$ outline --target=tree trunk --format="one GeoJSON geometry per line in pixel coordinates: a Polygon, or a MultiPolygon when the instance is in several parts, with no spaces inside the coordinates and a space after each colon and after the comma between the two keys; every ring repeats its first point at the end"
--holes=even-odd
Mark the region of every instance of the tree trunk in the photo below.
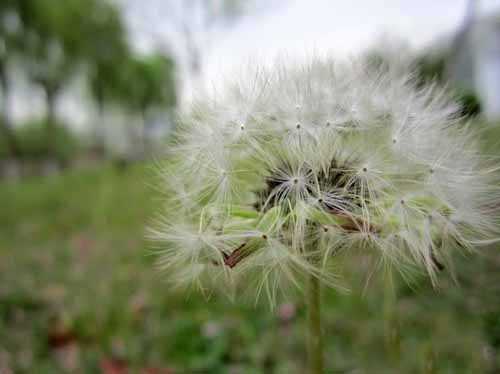
{"type": "Polygon", "coordinates": [[[389,269],[383,276],[384,287],[383,304],[384,326],[384,337],[386,354],[392,365],[395,370],[399,370],[401,350],[400,343],[400,334],[396,296],[396,290],[393,277],[392,270],[389,269]]]}
{"type": "Polygon", "coordinates": [[[105,116],[104,99],[100,97],[96,99],[98,114],[98,120],[94,129],[95,145],[96,154],[102,158],[106,156],[106,131],[105,116]]]}
{"type": "Polygon", "coordinates": [[[5,72],[0,70],[0,82],[2,97],[2,106],[0,109],[0,130],[2,134],[5,139],[8,150],[8,154],[13,158],[19,158],[21,155],[21,151],[17,142],[10,120],[8,113],[9,107],[8,109],[9,85],[8,80],[5,72]]]}
{"type": "Polygon", "coordinates": [[[308,365],[308,374],[323,374],[324,370],[323,355],[323,344],[321,326],[321,307],[320,280],[314,275],[309,275],[309,285],[307,291],[306,299],[308,319],[308,332],[307,343],[308,365]]]}
{"type": "Polygon", "coordinates": [[[142,127],[142,134],[143,158],[146,158],[146,156],[150,150],[150,146],[148,136],[148,122],[147,109],[142,109],[141,111],[142,127]]]}
{"type": "Polygon", "coordinates": [[[56,159],[56,112],[56,105],[57,91],[49,87],[44,87],[46,102],[46,117],[45,126],[48,157],[52,159],[56,159]]]}

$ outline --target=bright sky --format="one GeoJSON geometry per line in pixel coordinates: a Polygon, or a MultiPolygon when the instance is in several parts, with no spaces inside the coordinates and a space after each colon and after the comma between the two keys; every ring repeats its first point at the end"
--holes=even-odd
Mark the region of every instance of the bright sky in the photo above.
{"type": "MultiPolygon", "coordinates": [[[[275,56],[285,54],[291,57],[298,57],[318,52],[329,53],[343,57],[353,54],[372,45],[383,36],[407,41],[413,47],[421,47],[429,44],[438,37],[447,35],[456,30],[463,20],[468,0],[280,0],[273,0],[273,4],[282,3],[267,10],[248,15],[233,27],[214,36],[204,54],[203,69],[205,83],[215,81],[249,61],[272,61],[275,56]]],[[[144,9],[146,4],[155,11],[154,18],[146,20],[149,30],[154,27],[157,35],[168,34],[168,16],[162,16],[162,12],[168,11],[164,0],[127,0],[129,5],[126,9],[130,15],[144,9]]],[[[485,14],[496,9],[500,10],[500,0],[478,0],[479,14],[485,14]]],[[[133,38],[140,44],[148,44],[148,36],[137,33],[133,38]]]]}
{"type": "MultiPolygon", "coordinates": [[[[295,0],[288,6],[266,15],[261,15],[257,18],[248,18],[237,26],[233,31],[224,35],[214,46],[207,61],[206,68],[209,75],[213,72],[237,65],[249,58],[256,56],[267,60],[283,52],[292,55],[302,55],[317,51],[329,51],[336,55],[345,56],[367,48],[384,35],[407,40],[414,48],[430,44],[432,40],[456,30],[463,20],[466,6],[466,0],[352,0],[348,1],[332,0],[295,0]]],[[[480,10],[483,14],[496,8],[500,9],[500,0],[480,0],[480,10]]]]}

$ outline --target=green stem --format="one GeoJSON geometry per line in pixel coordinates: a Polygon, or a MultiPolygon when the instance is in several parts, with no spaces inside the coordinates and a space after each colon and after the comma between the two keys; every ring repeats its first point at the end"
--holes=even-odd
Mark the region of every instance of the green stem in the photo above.
{"type": "Polygon", "coordinates": [[[324,369],[323,358],[323,346],[321,330],[320,305],[320,282],[318,278],[310,274],[309,279],[309,287],[308,287],[306,299],[308,311],[308,337],[307,342],[308,362],[309,374],[322,374],[324,369]]]}
{"type": "Polygon", "coordinates": [[[384,303],[385,341],[386,352],[388,356],[392,361],[393,365],[399,365],[400,357],[400,343],[399,324],[397,312],[396,293],[392,271],[387,269],[387,272],[384,276],[384,303]]]}

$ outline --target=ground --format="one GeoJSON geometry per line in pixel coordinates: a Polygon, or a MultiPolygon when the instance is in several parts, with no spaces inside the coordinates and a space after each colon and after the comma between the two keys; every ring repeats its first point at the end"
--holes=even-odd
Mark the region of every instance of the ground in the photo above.
{"type": "MultiPolygon", "coordinates": [[[[166,275],[155,270],[151,246],[144,239],[145,225],[162,202],[150,165],[142,164],[123,169],[106,166],[70,172],[57,176],[0,184],[0,373],[184,373],[304,373],[305,353],[305,310],[299,294],[282,302],[275,310],[247,299],[231,301],[217,295],[207,297],[196,292],[173,291],[165,280],[166,275]]],[[[497,248],[483,248],[479,254],[456,256],[457,286],[445,272],[440,277],[439,287],[435,289],[423,278],[409,285],[397,280],[397,297],[395,301],[385,295],[383,282],[375,277],[367,286],[361,279],[366,267],[359,258],[345,261],[351,293],[345,294],[330,290],[322,292],[325,304],[323,309],[327,373],[496,373],[500,368],[500,284],[499,279],[500,259],[497,248]]]]}

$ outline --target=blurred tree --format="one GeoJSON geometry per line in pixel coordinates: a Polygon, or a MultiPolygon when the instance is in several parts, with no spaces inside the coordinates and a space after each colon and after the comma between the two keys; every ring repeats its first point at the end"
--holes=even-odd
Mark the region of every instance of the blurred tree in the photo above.
{"type": "Polygon", "coordinates": [[[418,84],[422,86],[434,82],[438,82],[443,84],[447,81],[446,72],[446,67],[448,56],[446,52],[442,51],[438,53],[425,53],[416,57],[415,62],[415,67],[418,73],[417,80],[418,78],[418,84]]]}
{"type": "Polygon", "coordinates": [[[0,91],[1,98],[0,117],[0,130],[5,141],[8,155],[14,158],[20,157],[20,149],[13,130],[9,115],[9,104],[8,100],[10,95],[9,64],[14,52],[19,48],[20,37],[20,23],[15,0],[3,0],[0,4],[0,91]]]}
{"type": "Polygon", "coordinates": [[[121,100],[128,105],[130,110],[140,115],[143,123],[143,139],[145,142],[147,138],[148,122],[148,115],[151,110],[156,109],[167,110],[174,107],[177,101],[175,80],[174,63],[172,59],[162,54],[153,54],[145,57],[133,57],[126,61],[121,82],[121,100]]]}
{"type": "MultiPolygon", "coordinates": [[[[49,143],[53,137],[49,135],[54,132],[57,125],[56,110],[57,100],[62,91],[78,70],[83,68],[86,64],[90,65],[90,72],[94,77],[94,82],[104,76],[110,77],[109,72],[112,68],[112,61],[116,62],[122,50],[126,50],[125,33],[116,9],[107,0],[66,0],[59,2],[54,6],[53,0],[17,0],[20,4],[20,13],[24,31],[24,39],[23,51],[26,71],[31,80],[42,88],[45,95],[47,115],[46,122],[49,143]]],[[[93,84],[97,99],[102,105],[105,95],[101,83],[93,84]]],[[[48,148],[52,148],[53,144],[48,143],[48,148]]]]}
{"type": "MultiPolygon", "coordinates": [[[[76,75],[86,73],[91,93],[98,109],[100,120],[95,129],[99,149],[104,150],[104,113],[106,105],[116,103],[127,106],[130,111],[141,114],[146,132],[148,111],[153,108],[172,108],[176,102],[176,96],[173,61],[168,57],[157,54],[142,58],[134,57],[128,46],[127,35],[120,13],[115,4],[105,0],[66,0],[54,6],[53,0],[4,0],[0,5],[0,79],[3,97],[7,96],[9,87],[7,76],[7,58],[18,57],[29,79],[41,88],[45,94],[46,108],[46,119],[40,122],[46,128],[44,138],[47,143],[47,155],[56,157],[56,135],[62,125],[57,119],[56,110],[57,100],[68,83],[76,75]]],[[[2,132],[8,139],[9,148],[14,154],[22,151],[15,141],[13,132],[6,116],[4,121],[0,118],[2,132]]],[[[1,114],[6,113],[6,107],[1,114]]]]}
{"type": "Polygon", "coordinates": [[[436,83],[443,85],[449,85],[452,95],[459,104],[461,108],[459,114],[465,117],[475,117],[481,113],[481,102],[476,92],[454,81],[450,81],[449,73],[447,70],[451,57],[448,50],[444,50],[431,53],[426,53],[416,56],[414,64],[415,70],[417,74],[417,82],[421,87],[429,84],[436,83]]]}
{"type": "Polygon", "coordinates": [[[44,91],[46,103],[46,126],[49,154],[54,145],[52,141],[55,135],[56,119],[56,102],[58,97],[68,80],[72,77],[80,57],[82,40],[81,35],[81,22],[85,15],[86,8],[84,0],[66,0],[55,5],[51,0],[19,0],[20,6],[20,14],[24,29],[23,48],[24,65],[29,78],[44,91]]]}
{"type": "Polygon", "coordinates": [[[112,103],[119,102],[123,96],[121,92],[122,88],[120,82],[124,73],[124,62],[131,58],[124,25],[121,16],[116,8],[105,2],[101,2],[95,9],[94,22],[89,25],[86,37],[93,42],[88,44],[89,50],[87,54],[88,64],[88,77],[91,94],[95,101],[98,110],[99,120],[95,129],[95,134],[97,150],[103,153],[105,152],[105,122],[104,117],[105,107],[107,103],[112,103]]]}
{"type": "Polygon", "coordinates": [[[66,127],[61,126],[55,127],[54,133],[50,134],[53,138],[52,141],[53,145],[52,154],[48,156],[47,144],[48,142],[46,128],[45,119],[38,119],[34,118],[22,123],[17,129],[16,133],[22,159],[30,161],[44,160],[49,156],[58,162],[59,165],[68,166],[78,152],[80,145],[77,137],[66,127]]]}

